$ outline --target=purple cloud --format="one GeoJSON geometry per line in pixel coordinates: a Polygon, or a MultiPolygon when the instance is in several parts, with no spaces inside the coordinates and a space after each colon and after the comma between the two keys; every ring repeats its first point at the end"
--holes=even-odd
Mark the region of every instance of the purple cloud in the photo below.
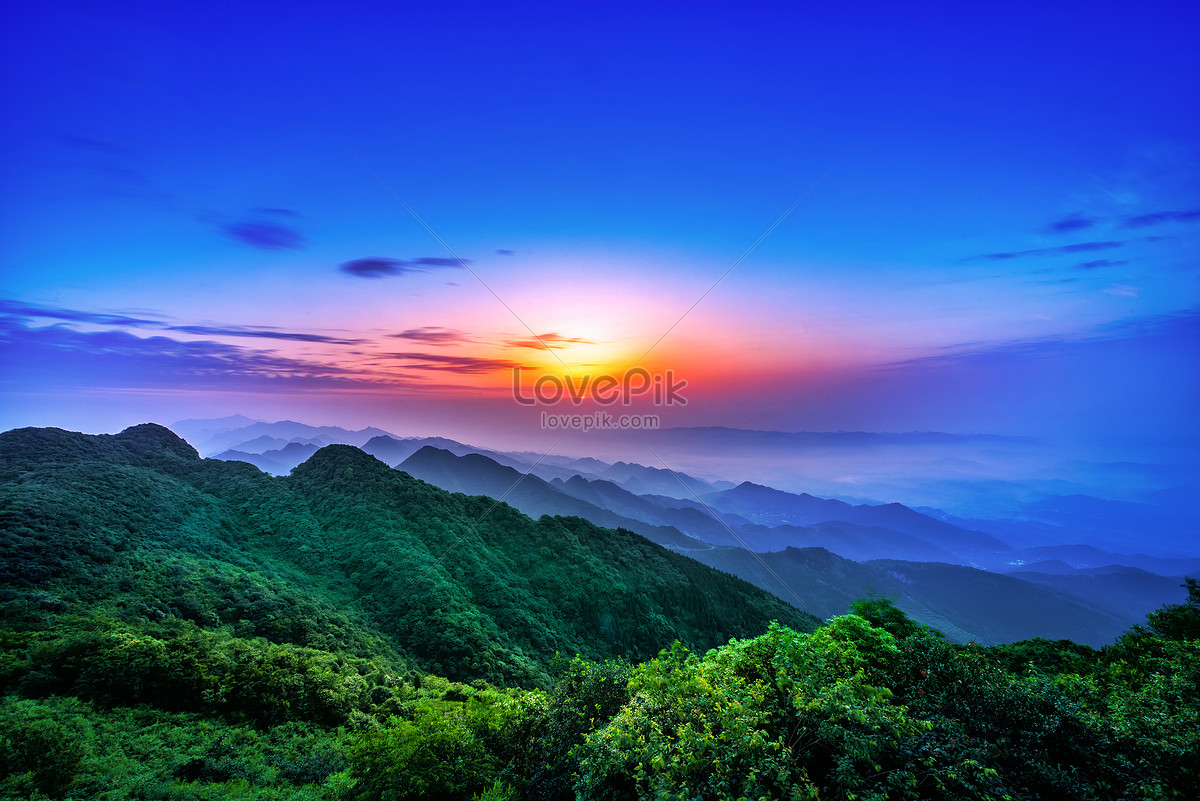
{"type": "Polygon", "coordinates": [[[11,387],[33,384],[60,387],[123,387],[156,386],[239,388],[254,387],[335,387],[389,382],[387,378],[339,366],[283,357],[268,352],[208,341],[180,341],[165,336],[139,337],[124,331],[79,332],[62,325],[32,328],[11,317],[0,319],[0,334],[7,343],[2,358],[2,383],[11,387]]]}
{"type": "Polygon", "coordinates": [[[407,330],[386,336],[394,338],[413,340],[435,345],[446,345],[472,341],[467,335],[461,331],[434,326],[427,326],[420,328],[407,330]]]}
{"type": "Polygon", "coordinates": [[[90,323],[101,325],[123,325],[137,327],[162,325],[161,321],[131,317],[119,314],[87,312],[83,311],[39,306],[34,304],[27,304],[6,300],[0,300],[0,313],[17,317],[53,319],[74,322],[90,323]]]}
{"type": "Polygon", "coordinates": [[[400,366],[406,369],[460,372],[465,373],[478,373],[523,366],[518,363],[507,360],[437,354],[409,353],[390,353],[384,355],[389,358],[405,362],[400,366]]]}
{"type": "Polygon", "coordinates": [[[239,222],[222,226],[223,233],[242,243],[258,249],[274,250],[303,249],[306,245],[305,238],[298,231],[276,223],[260,222],[239,222]]]}
{"type": "Polygon", "coordinates": [[[1128,217],[1124,220],[1123,227],[1128,228],[1140,228],[1170,222],[1191,222],[1200,221],[1200,209],[1190,211],[1172,211],[1152,213],[1128,217]]]}
{"type": "Polygon", "coordinates": [[[362,278],[379,278],[400,275],[412,272],[427,272],[413,267],[407,262],[396,259],[377,257],[369,257],[352,260],[342,263],[338,269],[349,275],[362,278]]]}
{"type": "Polygon", "coordinates": [[[184,326],[167,326],[167,330],[199,335],[262,338],[295,341],[334,344],[358,344],[361,340],[342,339],[319,334],[281,331],[269,328],[246,326],[208,326],[186,325],[184,326]]]}
{"type": "Polygon", "coordinates": [[[470,261],[436,257],[421,257],[411,260],[405,260],[382,257],[367,257],[344,262],[337,268],[346,274],[362,278],[378,278],[428,272],[424,267],[441,268],[458,268],[470,263],[470,261]]]}
{"type": "Polygon", "coordinates": [[[422,257],[414,260],[414,263],[421,266],[427,266],[451,268],[455,268],[462,267],[470,263],[470,260],[464,259],[436,257],[422,257]]]}
{"type": "Polygon", "coordinates": [[[1045,231],[1052,233],[1067,233],[1082,230],[1093,227],[1098,221],[1097,219],[1084,217],[1079,215],[1071,215],[1047,225],[1045,231]]]}
{"type": "Polygon", "coordinates": [[[1119,260],[1099,259],[1085,262],[1075,265],[1075,269],[1091,270],[1100,268],[1124,265],[1128,263],[1127,260],[1119,260]]]}
{"type": "Polygon", "coordinates": [[[970,257],[966,261],[980,260],[1001,261],[1027,257],[1097,251],[1123,247],[1126,242],[1114,241],[1093,241],[1069,245],[1012,252],[1002,252],[986,254],[970,257]]]}

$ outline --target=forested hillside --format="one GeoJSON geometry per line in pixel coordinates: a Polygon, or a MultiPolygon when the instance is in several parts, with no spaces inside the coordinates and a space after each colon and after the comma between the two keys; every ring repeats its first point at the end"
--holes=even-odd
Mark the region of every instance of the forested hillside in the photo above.
{"type": "Polygon", "coordinates": [[[90,436],[51,429],[23,429],[0,435],[0,468],[5,484],[5,582],[19,598],[40,598],[65,613],[99,613],[127,625],[180,622],[296,646],[340,649],[363,656],[383,647],[414,668],[449,676],[534,686],[548,682],[547,668],[556,653],[580,653],[590,658],[647,658],[675,638],[705,649],[735,636],[760,633],[772,619],[811,630],[818,622],[755,587],[672,553],[629,532],[603,529],[577,518],[529,518],[488,498],[452,495],[388,467],[353,446],[328,445],[288,477],[270,477],[243,463],[199,459],[189,445],[164,428],[144,424],[114,436],[90,436]]]}
{"type": "Polygon", "coordinates": [[[393,469],[350,446],[328,446],[286,477],[269,477],[247,464],[200,459],[189,445],[158,425],[141,425],[114,436],[91,436],[52,429],[21,429],[0,435],[0,798],[77,799],[759,798],[1194,798],[1200,774],[1200,587],[1189,581],[1188,603],[1166,609],[1102,651],[1068,642],[1033,641],[989,648],[953,645],[877,598],[824,625],[756,588],[625,531],[604,529],[577,518],[529,518],[488,498],[449,494],[393,469]]]}

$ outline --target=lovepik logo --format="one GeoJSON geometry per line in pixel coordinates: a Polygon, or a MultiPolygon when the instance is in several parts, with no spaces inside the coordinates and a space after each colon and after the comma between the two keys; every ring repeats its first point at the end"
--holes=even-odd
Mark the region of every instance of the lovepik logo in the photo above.
{"type": "Polygon", "coordinates": [[[647,398],[656,406],[683,406],[688,403],[682,392],[689,382],[676,379],[671,369],[661,374],[653,374],[641,367],[630,368],[619,375],[606,373],[595,376],[586,375],[577,379],[569,375],[540,374],[530,385],[523,382],[524,369],[513,368],[513,398],[520,406],[553,405],[566,401],[577,406],[588,400],[604,406],[619,402],[624,406],[632,405],[635,398],[647,398]]]}

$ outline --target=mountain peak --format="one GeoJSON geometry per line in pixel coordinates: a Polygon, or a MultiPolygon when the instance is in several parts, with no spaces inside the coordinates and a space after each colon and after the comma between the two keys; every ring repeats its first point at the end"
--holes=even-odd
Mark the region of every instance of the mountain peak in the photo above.
{"type": "Polygon", "coordinates": [[[168,428],[154,423],[143,423],[125,429],[113,438],[140,455],[150,455],[166,452],[185,459],[199,459],[199,455],[195,448],[168,428]]]}
{"type": "Polygon", "coordinates": [[[375,435],[364,444],[364,447],[374,445],[389,445],[398,443],[402,441],[388,434],[382,434],[380,435],[375,435]]]}
{"type": "Polygon", "coordinates": [[[431,445],[424,445],[407,458],[405,461],[416,463],[424,461],[435,461],[440,462],[449,459],[453,460],[458,458],[453,453],[448,450],[431,445]]]}
{"type": "Polygon", "coordinates": [[[319,449],[305,461],[292,470],[292,476],[305,480],[331,481],[337,478],[351,478],[358,479],[375,474],[395,474],[391,467],[354,446],[342,444],[330,444],[319,449]]]}

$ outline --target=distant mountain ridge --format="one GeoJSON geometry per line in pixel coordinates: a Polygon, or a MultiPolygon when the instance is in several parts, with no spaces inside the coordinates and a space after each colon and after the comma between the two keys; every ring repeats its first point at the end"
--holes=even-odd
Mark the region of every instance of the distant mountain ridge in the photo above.
{"type": "Polygon", "coordinates": [[[313,426],[288,420],[273,422],[252,421],[244,425],[219,426],[226,421],[241,421],[250,419],[238,416],[216,420],[185,420],[174,423],[169,428],[194,445],[201,454],[207,456],[231,449],[235,449],[265,437],[271,440],[282,440],[286,442],[320,440],[325,444],[341,443],[358,446],[377,436],[392,436],[389,432],[373,427],[369,427],[354,431],[335,426],[313,426]]]}
{"type": "Polygon", "coordinates": [[[788,548],[783,551],[755,555],[743,550],[724,548],[704,550],[690,554],[701,562],[739,576],[784,598],[800,597],[802,610],[825,618],[860,597],[875,593],[895,598],[895,604],[912,617],[945,632],[955,641],[987,644],[1039,637],[1055,640],[1064,638],[1095,645],[1107,644],[1140,619],[1135,613],[1108,610],[1056,587],[1036,585],[1018,578],[958,565],[896,560],[878,560],[862,563],[836,556],[823,548],[788,548]]]}
{"type": "MultiPolygon", "coordinates": [[[[447,490],[499,498],[529,514],[573,514],[595,522],[612,521],[721,570],[743,578],[807,612],[824,618],[842,612],[849,603],[873,591],[897,596],[899,605],[915,618],[944,630],[955,639],[987,644],[1039,636],[1098,644],[1107,643],[1143,617],[1145,608],[1116,609],[1084,599],[1064,589],[959,564],[894,559],[850,560],[822,547],[802,547],[806,536],[827,544],[848,537],[875,539],[862,555],[877,553],[900,538],[906,548],[923,549],[931,557],[943,552],[918,537],[879,527],[836,521],[809,527],[767,528],[725,511],[721,523],[692,506],[670,507],[672,500],[634,495],[610,482],[576,477],[569,481],[544,482],[475,453],[457,457],[446,450],[423,447],[399,468],[447,490]],[[753,550],[765,544],[780,546],[758,554],[753,550]],[[791,534],[797,542],[783,542],[791,534]]],[[[778,514],[780,510],[823,510],[867,520],[885,519],[924,534],[931,532],[948,543],[965,536],[966,547],[1010,553],[1011,549],[986,534],[963,530],[896,504],[857,507],[837,501],[798,496],[755,485],[742,485],[720,499],[751,514],[778,514]],[[754,507],[768,498],[773,502],[764,508],[754,507]]],[[[1177,589],[1160,582],[1141,602],[1176,599],[1177,589]]]]}
{"type": "MultiPolygon", "coordinates": [[[[865,565],[879,560],[981,567],[1019,578],[1027,584],[1053,586],[1060,592],[1113,614],[1109,630],[1137,621],[1144,612],[1175,599],[1176,577],[1200,570],[1200,560],[1117,554],[1090,546],[1042,546],[1026,549],[1012,548],[989,521],[962,520],[935,509],[912,509],[901,504],[851,503],[784,491],[751,482],[715,482],[626,462],[607,463],[598,459],[490,451],[441,437],[400,438],[378,433],[360,446],[387,463],[450,491],[498,498],[537,518],[544,514],[578,516],[598,525],[629,529],[659,544],[695,556],[706,550],[709,562],[730,548],[768,555],[795,549],[818,548],[865,565]],[[1148,579],[1127,590],[1116,584],[1131,579],[1080,577],[1075,569],[1116,564],[1138,567],[1169,578],[1168,582],[1148,579]],[[1133,605],[1125,608],[1106,602],[1116,596],[1133,605]],[[1114,588],[1110,597],[1100,588],[1106,582],[1114,588]]],[[[259,454],[226,451],[218,458],[243,460],[277,475],[285,475],[317,451],[315,443],[328,438],[310,427],[281,432],[311,435],[259,454]]],[[[948,617],[914,603],[913,614],[926,621],[948,617]]],[[[978,639],[981,628],[968,620],[949,625],[978,639]]],[[[742,567],[735,557],[732,572],[752,580],[761,567],[742,567]]],[[[276,445],[280,439],[261,434],[247,446],[276,445]]],[[[1088,499],[1069,499],[1075,508],[1088,499]]]]}
{"type": "Polygon", "coordinates": [[[626,517],[563,492],[536,476],[523,474],[480,454],[473,453],[457,456],[449,451],[425,445],[396,468],[447,491],[500,499],[534,518],[549,515],[576,516],[607,527],[623,528],[633,531],[661,545],[679,548],[704,548],[705,544],[687,536],[676,529],[626,517]]]}
{"type": "Polygon", "coordinates": [[[743,481],[737,488],[707,495],[703,500],[718,509],[736,513],[763,525],[787,524],[805,526],[822,523],[842,522],[887,528],[922,539],[953,552],[1000,552],[1012,550],[1009,545],[986,533],[964,529],[920,513],[898,503],[879,505],[852,505],[841,501],[821,499],[808,494],[795,494],[743,481]]]}

